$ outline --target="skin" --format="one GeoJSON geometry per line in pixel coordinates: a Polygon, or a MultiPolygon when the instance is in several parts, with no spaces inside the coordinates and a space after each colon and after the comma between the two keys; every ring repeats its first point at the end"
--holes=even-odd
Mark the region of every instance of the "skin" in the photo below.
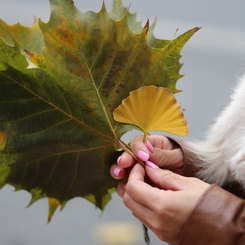
{"type": "Polygon", "coordinates": [[[133,159],[128,153],[124,152],[118,160],[118,164],[111,165],[111,175],[116,179],[121,179],[128,176],[128,182],[119,184],[117,189],[119,196],[123,198],[124,203],[140,221],[153,231],[161,240],[173,244],[178,244],[184,225],[199,199],[210,185],[196,178],[189,178],[181,176],[183,169],[184,159],[182,150],[174,143],[167,138],[162,136],[147,136],[148,142],[143,143],[143,136],[136,136],[130,143],[132,151],[142,160],[148,164],[144,168],[133,159]]]}

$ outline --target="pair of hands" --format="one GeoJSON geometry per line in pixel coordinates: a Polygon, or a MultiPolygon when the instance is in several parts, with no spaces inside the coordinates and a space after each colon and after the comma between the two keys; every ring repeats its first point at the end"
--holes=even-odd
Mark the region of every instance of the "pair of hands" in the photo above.
{"type": "Polygon", "coordinates": [[[143,136],[136,136],[130,143],[132,151],[138,158],[146,163],[145,169],[131,157],[128,153],[124,152],[118,159],[116,164],[112,165],[111,170],[112,177],[116,179],[121,179],[128,177],[127,183],[120,183],[117,190],[119,195],[123,198],[124,203],[141,222],[149,228],[163,241],[173,244],[178,244],[184,225],[195,206],[198,200],[210,185],[196,178],[189,178],[181,176],[183,169],[184,156],[182,151],[176,144],[165,137],[161,136],[147,136],[147,141],[143,143],[143,136]]]}

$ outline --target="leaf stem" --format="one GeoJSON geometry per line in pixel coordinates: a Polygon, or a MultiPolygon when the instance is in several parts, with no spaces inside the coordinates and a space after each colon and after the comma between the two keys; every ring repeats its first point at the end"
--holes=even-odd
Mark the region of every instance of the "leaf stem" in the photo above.
{"type": "Polygon", "coordinates": [[[121,139],[117,141],[118,146],[120,147],[134,158],[143,168],[145,167],[145,163],[138,158],[132,151],[129,145],[124,142],[121,140],[121,139]]]}
{"type": "Polygon", "coordinates": [[[131,151],[131,149],[129,145],[122,140],[120,139],[119,141],[126,147],[131,151]]]}

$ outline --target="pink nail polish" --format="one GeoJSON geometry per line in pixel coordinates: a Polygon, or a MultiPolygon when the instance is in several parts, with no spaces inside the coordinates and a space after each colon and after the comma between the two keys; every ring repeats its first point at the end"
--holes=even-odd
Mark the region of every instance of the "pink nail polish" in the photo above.
{"type": "Polygon", "coordinates": [[[139,160],[146,161],[149,159],[149,155],[145,152],[143,150],[139,150],[138,153],[138,157],[141,159],[139,160]]]}
{"type": "Polygon", "coordinates": [[[154,148],[151,143],[147,140],[146,141],[146,145],[148,149],[151,153],[154,153],[154,148]]]}
{"type": "Polygon", "coordinates": [[[146,165],[150,167],[151,168],[155,169],[159,169],[159,167],[155,164],[150,161],[146,161],[146,165]]]}
{"type": "Polygon", "coordinates": [[[119,166],[120,164],[120,162],[122,158],[122,156],[120,156],[119,158],[118,156],[117,163],[119,166]]]}
{"type": "Polygon", "coordinates": [[[119,176],[121,172],[121,169],[119,168],[115,168],[113,171],[113,172],[116,177],[120,177],[119,176]]]}

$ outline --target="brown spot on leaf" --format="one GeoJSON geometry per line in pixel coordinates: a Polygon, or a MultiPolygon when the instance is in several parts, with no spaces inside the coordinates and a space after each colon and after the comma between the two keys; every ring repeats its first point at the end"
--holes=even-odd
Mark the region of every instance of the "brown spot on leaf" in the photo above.
{"type": "Polygon", "coordinates": [[[75,24],[78,28],[79,24],[79,21],[77,20],[75,20],[75,24]]]}
{"type": "Polygon", "coordinates": [[[5,135],[1,129],[0,132],[0,151],[1,151],[5,148],[6,140],[5,135]]]}

